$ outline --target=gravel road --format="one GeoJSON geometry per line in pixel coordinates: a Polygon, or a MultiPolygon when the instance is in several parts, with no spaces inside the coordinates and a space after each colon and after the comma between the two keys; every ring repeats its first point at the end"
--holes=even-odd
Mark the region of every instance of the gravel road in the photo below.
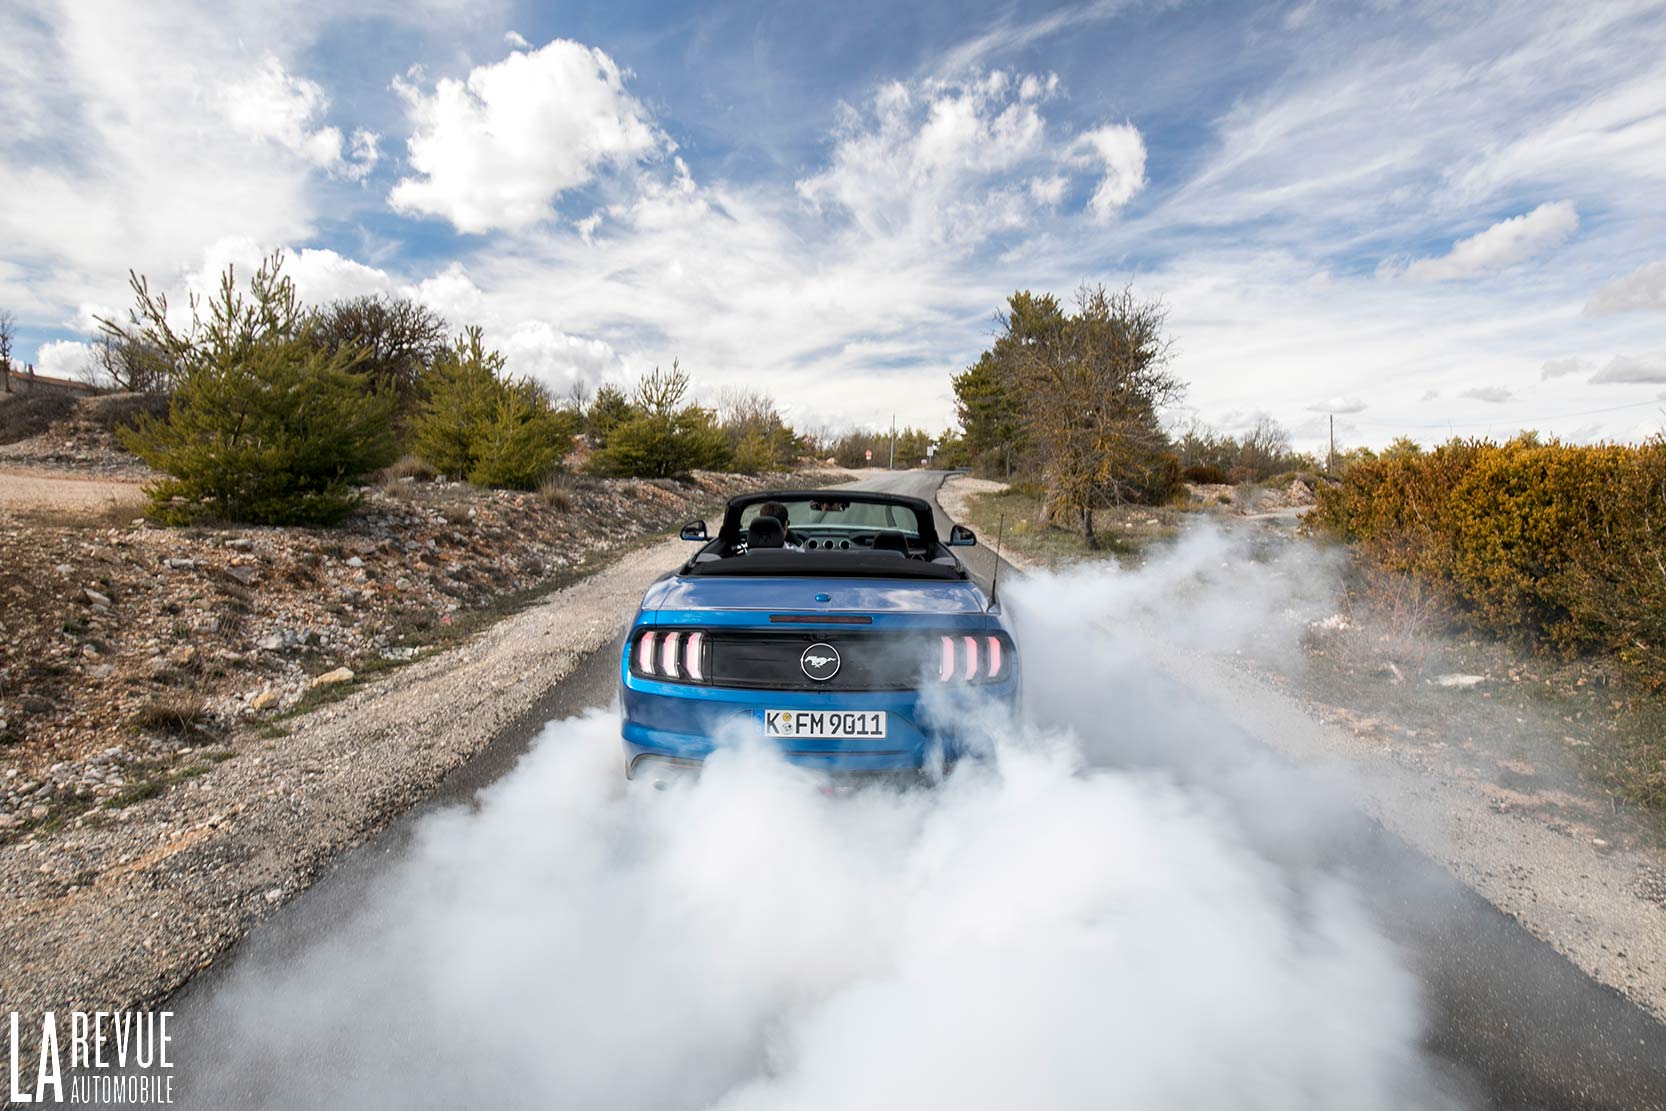
{"type": "Polygon", "coordinates": [[[141,483],[36,469],[15,468],[0,468],[0,508],[40,510],[100,511],[125,506],[140,507],[144,500],[141,483]]]}

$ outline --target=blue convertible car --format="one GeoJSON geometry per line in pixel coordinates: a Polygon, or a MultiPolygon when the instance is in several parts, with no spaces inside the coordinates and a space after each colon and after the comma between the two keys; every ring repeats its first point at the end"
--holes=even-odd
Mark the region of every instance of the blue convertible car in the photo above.
{"type": "Polygon", "coordinates": [[[945,544],[937,534],[930,504],[917,498],[855,490],[761,492],[731,499],[715,538],[701,521],[683,527],[683,539],[702,543],[692,559],[648,589],[622,649],[622,714],[627,776],[698,767],[724,738],[759,736],[776,745],[793,762],[834,772],[911,772],[960,755],[952,728],[932,720],[932,708],[948,703],[927,693],[976,687],[995,698],[1015,699],[1019,672],[1012,638],[998,607],[976,586],[951,547],[976,544],[972,532],[956,524],[945,544]]]}

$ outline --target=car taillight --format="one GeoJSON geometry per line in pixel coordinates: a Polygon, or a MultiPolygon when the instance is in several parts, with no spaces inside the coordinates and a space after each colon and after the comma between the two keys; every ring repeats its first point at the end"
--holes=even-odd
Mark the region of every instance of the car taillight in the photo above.
{"type": "Polygon", "coordinates": [[[705,682],[704,653],[704,632],[642,630],[635,634],[629,657],[633,674],[664,680],[705,682]]]}
{"type": "Polygon", "coordinates": [[[684,667],[688,678],[698,682],[704,680],[701,652],[703,645],[703,632],[690,632],[686,638],[684,654],[684,667]]]}
{"type": "Polygon", "coordinates": [[[679,648],[681,644],[682,636],[680,632],[670,632],[664,636],[660,652],[660,667],[666,678],[678,678],[680,674],[679,648]]]}
{"type": "Polygon", "coordinates": [[[939,638],[939,658],[937,679],[942,683],[958,679],[970,682],[990,682],[1003,678],[1006,659],[1005,639],[997,635],[968,635],[956,636],[944,635],[939,638]]]}

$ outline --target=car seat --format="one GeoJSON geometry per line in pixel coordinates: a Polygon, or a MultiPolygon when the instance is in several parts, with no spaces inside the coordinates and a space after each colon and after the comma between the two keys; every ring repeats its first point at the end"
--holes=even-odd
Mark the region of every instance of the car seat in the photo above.
{"type": "Polygon", "coordinates": [[[746,542],[748,551],[763,549],[779,549],[784,547],[785,539],[785,528],[779,520],[770,516],[759,516],[750,522],[747,529],[746,542]]]}
{"type": "Polygon", "coordinates": [[[907,541],[901,534],[893,532],[880,532],[875,535],[873,546],[874,551],[893,551],[906,557],[909,553],[907,541]]]}

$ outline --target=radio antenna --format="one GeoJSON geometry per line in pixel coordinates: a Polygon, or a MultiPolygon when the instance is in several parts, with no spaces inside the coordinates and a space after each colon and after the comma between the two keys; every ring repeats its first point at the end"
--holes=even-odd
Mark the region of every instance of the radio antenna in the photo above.
{"type": "Polygon", "coordinates": [[[991,579],[991,588],[989,600],[986,606],[986,614],[997,602],[998,579],[1001,562],[1000,558],[1002,539],[1004,531],[1004,514],[998,517],[997,538],[995,549],[996,562],[991,579]]]}

